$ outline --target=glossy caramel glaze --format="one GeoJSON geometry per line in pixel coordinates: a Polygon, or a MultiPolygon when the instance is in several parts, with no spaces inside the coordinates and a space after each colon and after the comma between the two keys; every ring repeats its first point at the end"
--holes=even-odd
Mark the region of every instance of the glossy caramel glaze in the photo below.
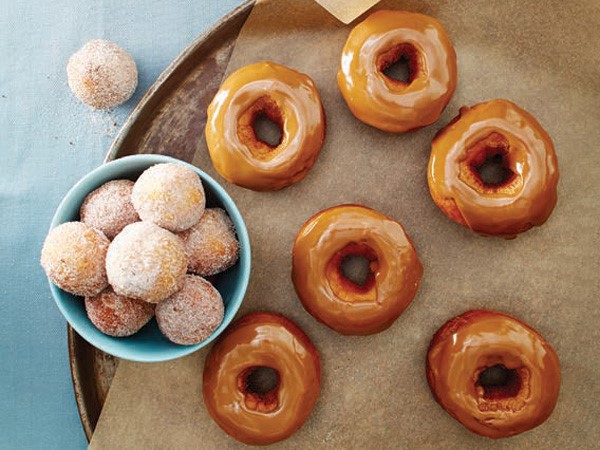
{"type": "Polygon", "coordinates": [[[295,289],[306,310],[318,320],[342,334],[363,335],[376,333],[387,329],[407,307],[415,295],[423,272],[423,268],[412,243],[401,225],[393,219],[366,207],[357,205],[343,205],[321,211],[305,223],[297,235],[293,249],[292,278],[295,289]],[[369,261],[370,274],[362,286],[344,277],[340,267],[344,257],[352,255],[363,256],[369,261]]]}
{"type": "Polygon", "coordinates": [[[312,80],[306,75],[272,62],[258,62],[244,67],[231,74],[222,85],[209,106],[205,136],[210,156],[217,171],[227,180],[242,187],[262,191],[281,189],[303,179],[316,161],[325,137],[325,117],[319,94],[312,80]],[[267,117],[281,128],[282,138],[278,145],[272,146],[258,139],[254,130],[254,120],[261,115],[267,117]]]}
{"type": "Polygon", "coordinates": [[[559,175],[558,164],[552,140],[534,117],[510,101],[499,99],[460,109],[460,114],[450,124],[438,132],[432,143],[428,172],[428,183],[433,200],[448,217],[480,234],[502,236],[510,238],[535,226],[541,225],[548,219],[557,201],[557,186],[559,175]],[[484,184],[477,171],[477,167],[494,154],[502,156],[503,166],[509,175],[502,183],[495,185],[484,184]]]}
{"type": "Polygon", "coordinates": [[[560,387],[560,366],[557,354],[538,332],[517,319],[501,313],[482,310],[473,310],[456,317],[444,324],[433,337],[427,355],[427,379],[434,397],[445,410],[469,430],[480,435],[492,438],[503,438],[524,432],[541,424],[550,416],[556,404],[560,387]],[[515,372],[511,386],[489,393],[478,382],[479,376],[486,369],[500,364],[515,372]]]}
{"type": "Polygon", "coordinates": [[[303,331],[291,321],[277,314],[262,312],[247,315],[233,323],[214,346],[206,359],[203,378],[203,394],[206,407],[211,416],[224,431],[241,442],[251,445],[265,445],[288,438],[302,426],[314,408],[320,392],[321,374],[320,360],[317,350],[303,331]],[[279,384],[270,391],[261,395],[249,391],[246,384],[246,376],[255,367],[270,367],[278,373],[279,384]]]}
{"type": "Polygon", "coordinates": [[[414,130],[435,122],[448,103],[456,88],[457,73],[456,54],[449,38],[442,25],[434,18],[420,14],[403,11],[388,11],[382,10],[372,14],[352,30],[345,44],[337,77],[338,86],[352,113],[360,120],[376,128],[390,132],[402,132],[414,130]],[[410,74],[406,82],[396,80],[385,75],[382,71],[403,57],[407,60],[410,74]]]}

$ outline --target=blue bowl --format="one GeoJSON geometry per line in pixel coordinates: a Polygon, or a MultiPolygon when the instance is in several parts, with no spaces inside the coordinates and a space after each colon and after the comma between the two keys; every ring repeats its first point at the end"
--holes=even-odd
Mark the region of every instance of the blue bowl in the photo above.
{"type": "Polygon", "coordinates": [[[116,338],[103,334],[91,323],[86,314],[83,298],[75,296],[60,289],[49,280],[52,294],[58,307],[66,319],[76,332],[89,343],[109,354],[128,360],[143,362],[156,362],[174,359],[190,354],[214,340],[230,323],[240,307],[248,285],[251,263],[251,250],[247,229],[241,215],[234,202],[224,189],[212,178],[194,166],[179,160],[167,156],[152,154],[141,154],[121,158],[105,164],[90,172],[72,187],[60,203],[52,220],[51,229],[64,222],[79,220],[79,210],[83,201],[88,194],[108,181],[116,179],[125,179],[136,180],[144,170],[155,164],[173,162],[186,166],[196,171],[202,180],[206,195],[207,207],[220,207],[226,210],[235,226],[240,246],[240,257],[236,265],[224,272],[210,279],[222,296],[225,306],[224,320],[209,338],[197,345],[183,346],[172,343],[162,335],[154,318],[137,333],[130,337],[116,338]]]}

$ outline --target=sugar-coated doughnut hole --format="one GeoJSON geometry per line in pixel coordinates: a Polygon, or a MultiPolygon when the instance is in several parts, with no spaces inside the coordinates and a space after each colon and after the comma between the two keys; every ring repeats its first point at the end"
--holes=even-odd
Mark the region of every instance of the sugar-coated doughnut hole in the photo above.
{"type": "Polygon", "coordinates": [[[198,222],[204,212],[205,204],[205,195],[201,180],[197,173],[193,170],[180,164],[172,163],[162,163],[153,166],[144,171],[135,183],[132,194],[132,200],[134,207],[142,220],[154,223],[173,232],[184,231],[198,222]]]}
{"type": "Polygon", "coordinates": [[[208,208],[204,213],[199,222],[187,230],[179,234],[184,243],[188,257],[188,271],[204,277],[214,275],[228,269],[236,263],[239,257],[239,243],[236,238],[234,225],[225,211],[220,208],[208,208]]]}
{"type": "Polygon", "coordinates": [[[222,322],[224,315],[224,305],[220,294],[212,284],[197,275],[186,275],[183,287],[181,290],[157,305],[155,313],[157,322],[162,333],[172,342],[182,345],[191,345],[200,343],[210,336],[222,322]]]}
{"type": "Polygon", "coordinates": [[[85,199],[80,209],[80,215],[81,221],[103,232],[108,239],[112,240],[127,225],[139,221],[139,217],[133,206],[131,199],[131,195],[134,183],[129,180],[113,180],[104,184],[89,194],[85,199]]]}
{"type": "Polygon", "coordinates": [[[105,267],[105,259],[110,242],[102,232],[86,224],[79,222],[66,222],[52,229],[46,237],[41,254],[41,264],[50,280],[63,290],[75,295],[84,296],[94,296],[107,287],[108,283],[105,267]]]}
{"type": "Polygon", "coordinates": [[[127,101],[134,94],[138,80],[138,74],[136,65],[130,54],[112,42],[100,39],[96,39],[85,44],[82,48],[72,55],[67,64],[67,74],[69,87],[77,98],[90,107],[97,109],[110,109],[127,101]]]}
{"type": "Polygon", "coordinates": [[[156,303],[175,293],[182,287],[187,267],[187,258],[183,243],[180,238],[168,231],[152,223],[146,222],[136,222],[125,227],[122,232],[118,234],[110,245],[106,258],[106,269],[109,281],[117,294],[144,300],[152,303],[156,303]]]}
{"type": "Polygon", "coordinates": [[[85,298],[85,306],[88,317],[95,327],[105,334],[115,337],[123,337],[132,335],[137,332],[150,321],[154,314],[154,305],[145,301],[123,296],[116,294],[112,288],[108,287],[98,295],[85,298]]]}

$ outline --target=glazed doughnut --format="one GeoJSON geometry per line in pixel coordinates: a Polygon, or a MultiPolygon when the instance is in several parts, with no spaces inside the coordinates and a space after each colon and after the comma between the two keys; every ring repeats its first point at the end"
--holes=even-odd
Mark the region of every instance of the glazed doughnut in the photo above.
{"type": "Polygon", "coordinates": [[[561,380],[559,359],[551,345],[536,331],[524,323],[510,316],[496,312],[481,310],[473,310],[451,319],[439,329],[432,339],[427,356],[427,380],[437,402],[452,416],[472,432],[491,438],[503,438],[527,431],[543,423],[551,414],[557,401],[561,380]]]}
{"type": "Polygon", "coordinates": [[[480,234],[502,236],[510,238],[535,226],[543,225],[552,212],[557,200],[558,164],[552,140],[534,117],[510,101],[498,99],[468,107],[461,108],[459,115],[436,135],[432,143],[428,172],[428,180],[431,196],[440,209],[452,220],[480,234]],[[492,157],[502,158],[503,174],[500,183],[492,184],[484,182],[478,169],[492,157]]]}
{"type": "Polygon", "coordinates": [[[415,295],[423,272],[423,268],[412,243],[400,223],[374,210],[358,205],[343,205],[321,211],[306,222],[299,232],[294,243],[292,261],[292,278],[295,289],[306,310],[319,321],[342,334],[363,335],[376,333],[387,329],[407,307],[415,295]],[[341,265],[348,256],[360,256],[368,259],[370,272],[362,286],[343,275],[341,265]]]}
{"type": "Polygon", "coordinates": [[[320,98],[313,81],[306,75],[272,62],[259,62],[239,69],[227,78],[209,106],[206,130],[206,140],[210,156],[217,171],[223,178],[242,187],[262,191],[281,189],[303,179],[316,161],[325,137],[325,117],[320,98]],[[279,126],[282,134],[281,142],[274,147],[260,140],[254,130],[255,119],[260,116],[266,117],[279,126]]]}
{"type": "Polygon", "coordinates": [[[288,438],[302,426],[312,411],[319,395],[321,379],[320,359],[317,350],[303,331],[291,321],[277,314],[263,312],[250,314],[234,322],[219,339],[206,358],[203,379],[203,397],[209,414],[224,431],[236,439],[248,445],[266,445],[288,438]],[[257,390],[252,381],[256,374],[265,367],[275,371],[276,381],[267,391],[257,390]]]}
{"type": "Polygon", "coordinates": [[[397,133],[415,130],[435,122],[450,100],[456,88],[457,72],[456,55],[450,39],[440,22],[429,16],[403,11],[388,11],[382,10],[372,14],[352,30],[345,44],[337,77],[338,86],[350,110],[359,120],[380,130],[397,133]],[[403,58],[408,62],[409,77],[406,82],[386,76],[383,71],[403,58]]]}

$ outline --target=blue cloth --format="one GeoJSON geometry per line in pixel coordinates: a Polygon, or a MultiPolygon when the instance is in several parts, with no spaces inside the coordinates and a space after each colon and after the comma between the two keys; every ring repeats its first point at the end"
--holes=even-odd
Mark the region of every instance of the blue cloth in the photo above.
{"type": "Polygon", "coordinates": [[[0,0],[0,278],[0,449],[78,449],[87,445],[78,415],[70,377],[67,347],[66,323],[52,300],[45,276],[39,265],[40,250],[55,208],[66,191],[84,174],[100,164],[115,134],[129,112],[147,89],[178,53],[220,17],[239,4],[242,0],[155,0],[142,2],[131,0],[104,0],[98,1],[60,0],[49,2],[0,0]],[[95,113],[73,98],[67,84],[65,68],[69,56],[86,42],[94,38],[104,38],[114,41],[132,54],[139,69],[139,86],[133,98],[123,106],[110,113],[95,113]]]}

